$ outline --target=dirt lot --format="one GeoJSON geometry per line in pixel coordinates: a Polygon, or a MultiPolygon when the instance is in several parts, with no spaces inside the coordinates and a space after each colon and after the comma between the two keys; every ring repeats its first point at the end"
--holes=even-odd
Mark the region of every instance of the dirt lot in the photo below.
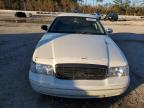
{"type": "MultiPolygon", "coordinates": [[[[40,27],[43,24],[48,24],[46,23],[22,23],[10,22],[0,21],[0,33],[3,34],[19,33],[38,33],[43,32],[40,27]]],[[[142,33],[140,34],[144,33],[144,20],[142,21],[130,21],[118,22],[102,21],[102,23],[105,27],[106,28],[111,28],[113,29],[114,33],[124,32],[137,33],[142,33]]]]}
{"type": "Polygon", "coordinates": [[[115,32],[109,36],[113,37],[112,38],[118,45],[122,50],[126,56],[128,60],[130,66],[130,70],[131,82],[129,88],[126,93],[121,96],[102,99],[92,99],[80,100],[59,98],[41,95],[37,93],[32,90],[29,84],[28,77],[28,73],[32,55],[35,47],[38,41],[41,38],[42,34],[37,32],[44,32],[39,29],[41,24],[21,23],[0,23],[0,80],[0,108],[80,108],[78,107],[85,108],[143,108],[144,104],[144,73],[143,69],[144,65],[144,32],[143,25],[139,25],[131,24],[127,25],[108,22],[103,22],[106,27],[112,27],[115,32]]]}

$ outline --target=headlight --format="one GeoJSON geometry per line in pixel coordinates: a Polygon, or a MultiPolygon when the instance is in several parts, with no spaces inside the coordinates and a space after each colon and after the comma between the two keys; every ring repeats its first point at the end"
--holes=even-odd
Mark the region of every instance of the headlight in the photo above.
{"type": "Polygon", "coordinates": [[[111,77],[115,77],[128,76],[129,74],[129,67],[127,66],[123,66],[121,67],[111,67],[109,70],[109,75],[107,76],[111,77]]]}
{"type": "Polygon", "coordinates": [[[32,62],[31,65],[31,69],[30,70],[35,73],[43,74],[48,75],[54,75],[54,71],[52,66],[51,65],[39,64],[32,62]]]}

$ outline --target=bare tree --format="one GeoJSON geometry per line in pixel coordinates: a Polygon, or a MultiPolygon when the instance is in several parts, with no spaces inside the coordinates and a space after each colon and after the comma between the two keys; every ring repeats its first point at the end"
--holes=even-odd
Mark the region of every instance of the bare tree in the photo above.
{"type": "Polygon", "coordinates": [[[12,9],[12,0],[4,0],[5,2],[5,4],[6,8],[11,9],[12,9]]]}
{"type": "Polygon", "coordinates": [[[2,0],[0,0],[0,9],[4,9],[5,8],[4,1],[2,0]]]}

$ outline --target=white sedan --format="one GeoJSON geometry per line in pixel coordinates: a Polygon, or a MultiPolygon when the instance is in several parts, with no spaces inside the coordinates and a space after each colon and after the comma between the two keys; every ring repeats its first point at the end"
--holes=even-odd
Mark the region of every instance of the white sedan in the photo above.
{"type": "Polygon", "coordinates": [[[36,91],[43,94],[54,96],[72,98],[98,98],[116,96],[122,94],[128,87],[130,78],[129,77],[129,68],[128,63],[125,57],[119,48],[114,42],[107,34],[113,31],[110,29],[105,30],[101,23],[92,15],[85,14],[71,13],[67,13],[65,14],[61,14],[57,16],[50,26],[44,25],[42,27],[43,30],[46,30],[46,32],[37,45],[33,55],[31,66],[29,73],[29,78],[32,88],[36,91]]]}

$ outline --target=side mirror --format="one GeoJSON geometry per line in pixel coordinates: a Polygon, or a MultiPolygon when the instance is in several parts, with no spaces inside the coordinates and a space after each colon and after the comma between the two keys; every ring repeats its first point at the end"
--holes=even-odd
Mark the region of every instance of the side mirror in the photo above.
{"type": "Polygon", "coordinates": [[[41,28],[42,30],[47,31],[48,30],[48,26],[46,25],[42,25],[41,28]]]}
{"type": "Polygon", "coordinates": [[[112,33],[113,31],[113,29],[109,28],[107,28],[106,31],[108,33],[112,33]]]}

